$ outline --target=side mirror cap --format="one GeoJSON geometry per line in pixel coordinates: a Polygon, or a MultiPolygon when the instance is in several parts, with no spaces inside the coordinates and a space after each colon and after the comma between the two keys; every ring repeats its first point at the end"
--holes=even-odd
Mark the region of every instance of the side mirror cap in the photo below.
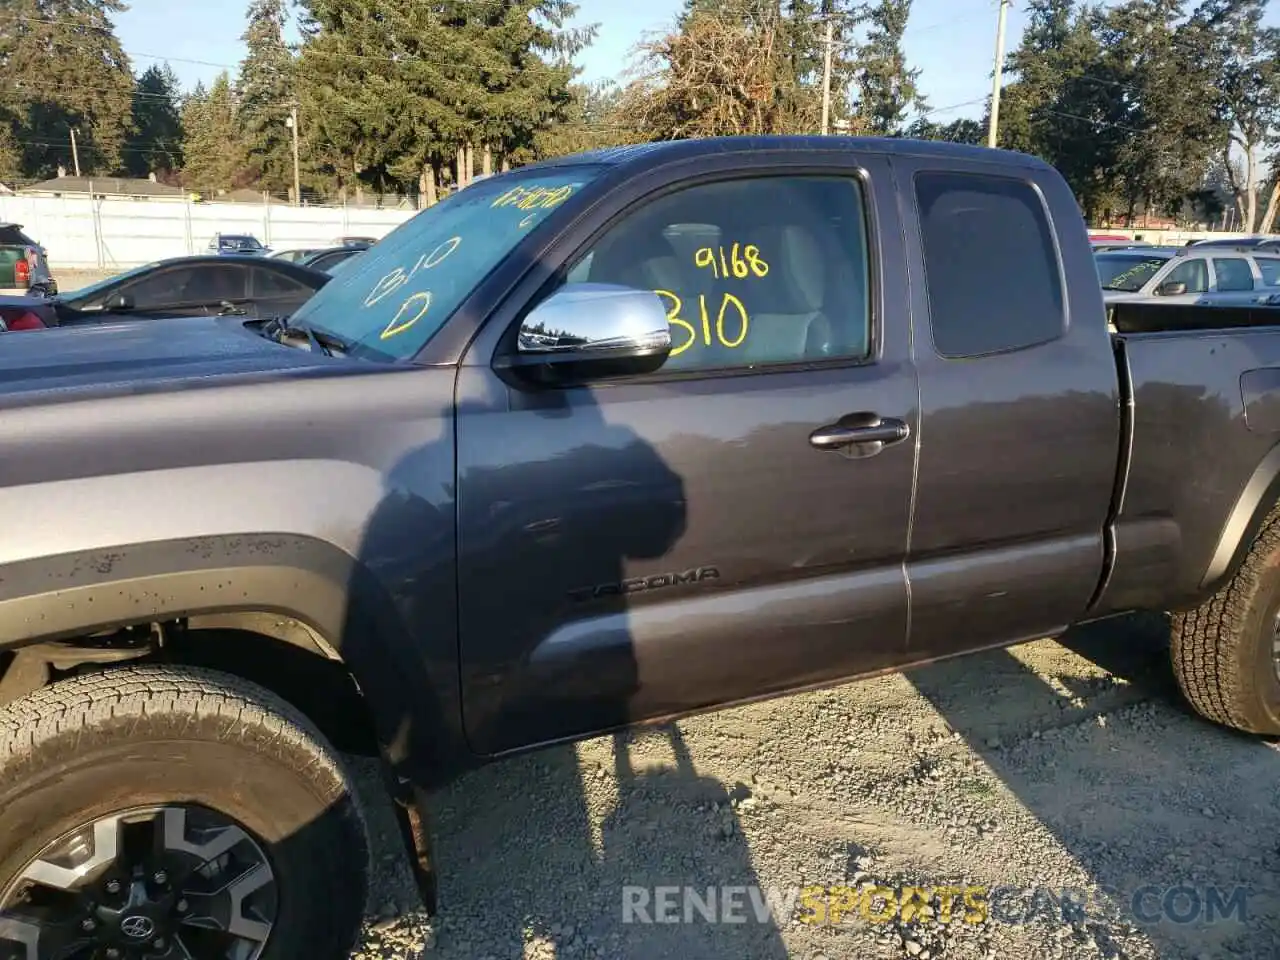
{"type": "Polygon", "coordinates": [[[135,302],[132,296],[126,293],[118,292],[109,297],[104,305],[105,309],[109,311],[125,311],[132,310],[135,306],[135,302]]]}
{"type": "Polygon", "coordinates": [[[1187,293],[1187,283],[1174,281],[1161,284],[1157,290],[1157,294],[1161,296],[1179,296],[1187,293]]]}
{"type": "Polygon", "coordinates": [[[651,291],[609,284],[581,283],[562,287],[528,313],[522,321],[517,335],[516,352],[504,365],[524,378],[543,384],[563,384],[587,380],[649,373],[661,368],[670,353],[672,342],[666,310],[660,297],[651,291]]]}

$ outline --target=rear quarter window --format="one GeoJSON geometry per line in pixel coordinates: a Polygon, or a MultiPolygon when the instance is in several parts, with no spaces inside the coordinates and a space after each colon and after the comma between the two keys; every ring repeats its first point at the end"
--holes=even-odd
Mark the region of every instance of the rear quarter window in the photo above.
{"type": "Polygon", "coordinates": [[[1262,283],[1267,286],[1275,286],[1280,285],[1280,258],[1272,257],[1258,257],[1256,261],[1260,271],[1262,283]]]}
{"type": "Polygon", "coordinates": [[[1005,352],[1049,342],[1061,336],[1065,327],[1064,300],[1060,269],[1052,231],[1039,194],[1030,183],[1008,177],[947,172],[920,172],[914,177],[933,340],[936,351],[945,358],[966,358],[1005,352]]]}

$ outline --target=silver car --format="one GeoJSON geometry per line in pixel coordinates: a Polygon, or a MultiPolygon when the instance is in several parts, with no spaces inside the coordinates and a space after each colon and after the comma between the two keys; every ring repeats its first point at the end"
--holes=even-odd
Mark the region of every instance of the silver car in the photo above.
{"type": "Polygon", "coordinates": [[[1095,259],[1106,302],[1116,302],[1158,299],[1162,302],[1221,306],[1271,303],[1280,292],[1280,252],[1258,251],[1250,247],[1197,247],[1117,250],[1096,253],[1095,259]]]}

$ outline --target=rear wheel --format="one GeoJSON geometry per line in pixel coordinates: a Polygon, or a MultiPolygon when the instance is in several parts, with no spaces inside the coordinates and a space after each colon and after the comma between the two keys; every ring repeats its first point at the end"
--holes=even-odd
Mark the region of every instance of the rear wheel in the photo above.
{"type": "Polygon", "coordinates": [[[1196,609],[1172,618],[1172,654],[1174,670],[1184,695],[1199,713],[1212,720],[1250,733],[1280,735],[1280,511],[1263,527],[1236,575],[1209,600],[1196,609]]]}
{"type": "Polygon", "coordinates": [[[358,805],[332,749],[298,712],[263,689],[221,674],[191,669],[140,666],[64,681],[0,709],[0,960],[273,960],[347,957],[364,909],[368,843],[358,805]]]}

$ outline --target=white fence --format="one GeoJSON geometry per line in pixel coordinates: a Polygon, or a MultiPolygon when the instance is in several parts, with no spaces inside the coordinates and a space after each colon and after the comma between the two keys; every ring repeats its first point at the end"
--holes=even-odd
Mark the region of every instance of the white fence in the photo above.
{"type": "Polygon", "coordinates": [[[180,200],[141,200],[107,197],[44,197],[0,196],[0,221],[21,223],[26,233],[45,247],[55,274],[60,267],[116,269],[142,265],[163,258],[202,253],[216,234],[250,233],[274,249],[328,246],[339,236],[365,236],[380,238],[417,213],[411,209],[380,209],[365,207],[295,207],[281,204],[209,203],[180,200]]]}

